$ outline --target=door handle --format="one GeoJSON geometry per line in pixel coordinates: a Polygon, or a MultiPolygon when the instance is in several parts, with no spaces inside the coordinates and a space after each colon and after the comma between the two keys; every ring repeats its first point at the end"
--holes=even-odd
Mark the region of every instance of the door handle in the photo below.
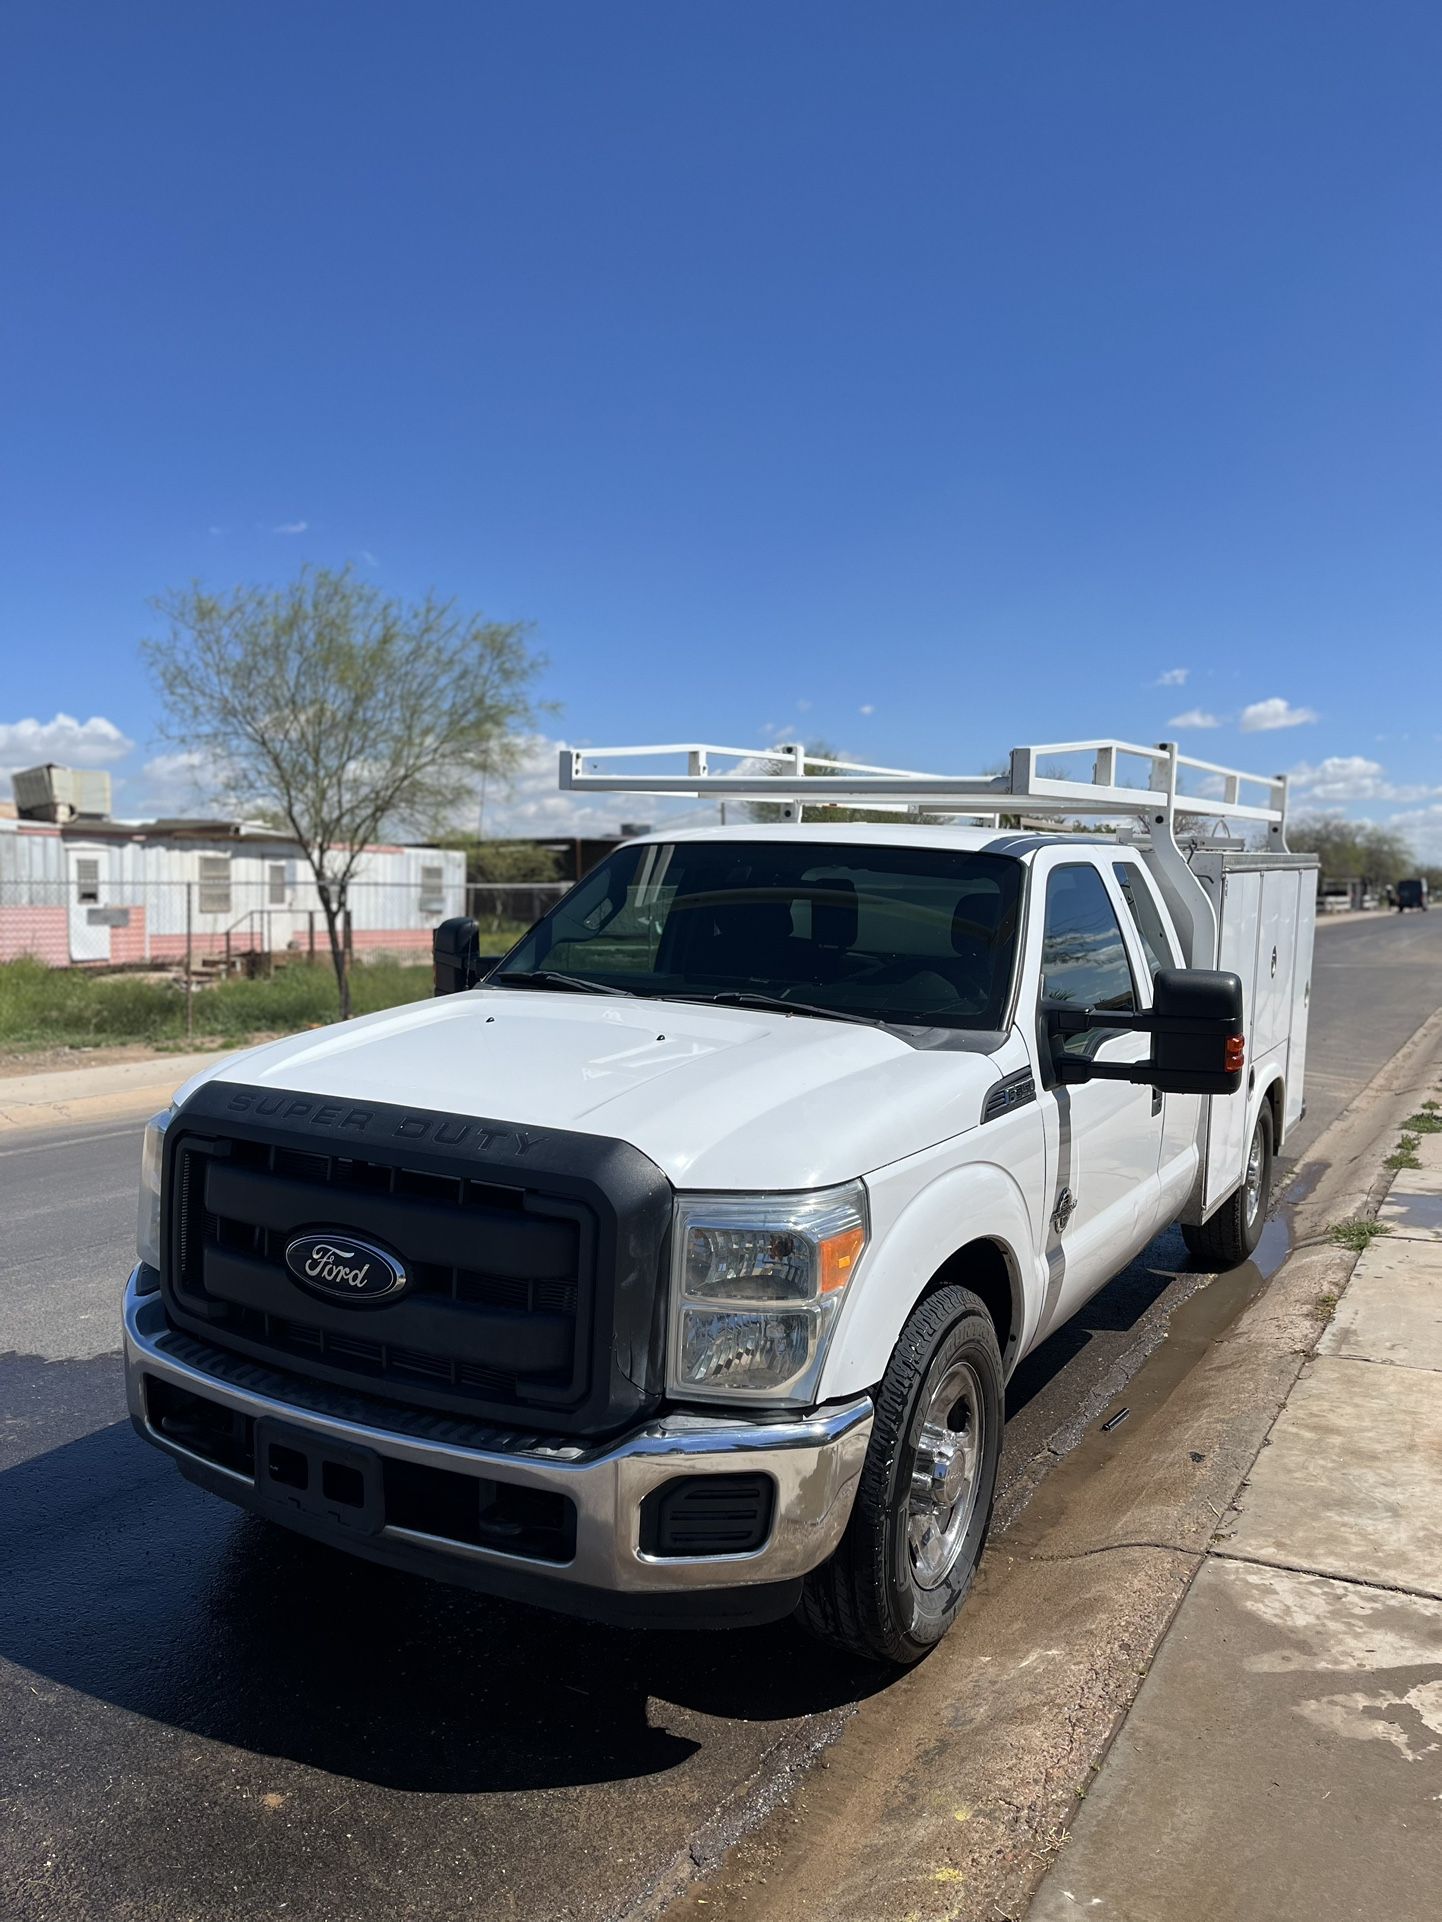
{"type": "Polygon", "coordinates": [[[1161,1113],[1163,1105],[1163,1095],[1161,1090],[1153,1088],[1150,1115],[1155,1116],[1161,1113]]]}

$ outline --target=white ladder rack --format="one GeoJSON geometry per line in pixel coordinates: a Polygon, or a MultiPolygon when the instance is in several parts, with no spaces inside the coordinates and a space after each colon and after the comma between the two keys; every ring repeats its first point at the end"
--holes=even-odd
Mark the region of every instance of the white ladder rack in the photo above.
{"type": "Polygon", "coordinates": [[[1111,738],[1015,747],[1004,774],[951,776],[810,757],[799,742],[744,749],[699,742],[560,750],[560,787],[568,791],[779,803],[785,819],[800,821],[804,806],[862,806],[879,811],[909,813],[921,808],[991,821],[1018,814],[1059,819],[1082,814],[1133,817],[1174,842],[1177,814],[1266,825],[1269,847],[1284,852],[1289,783],[1285,775],[1259,776],[1181,754],[1175,742],[1146,746],[1111,738]],[[1039,774],[1038,760],[1081,755],[1092,757],[1090,780],[1039,774]],[[685,768],[661,773],[614,767],[619,762],[671,760],[685,756],[685,768]],[[1142,782],[1130,784],[1118,777],[1121,758],[1142,761],[1142,782]],[[1212,792],[1201,794],[1181,790],[1182,776],[1200,775],[1212,792]],[[736,764],[716,772],[713,762],[736,764]]]}

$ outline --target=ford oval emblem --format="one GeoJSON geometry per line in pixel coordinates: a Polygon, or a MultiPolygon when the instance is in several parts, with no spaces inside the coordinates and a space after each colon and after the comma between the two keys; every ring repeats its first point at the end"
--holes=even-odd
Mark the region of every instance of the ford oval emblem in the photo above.
{"type": "Polygon", "coordinates": [[[406,1288],[408,1277],[399,1258],[364,1240],[335,1230],[300,1235],[287,1243],[284,1260],[292,1277],[308,1290],[327,1299],[366,1304],[392,1299],[406,1288]]]}

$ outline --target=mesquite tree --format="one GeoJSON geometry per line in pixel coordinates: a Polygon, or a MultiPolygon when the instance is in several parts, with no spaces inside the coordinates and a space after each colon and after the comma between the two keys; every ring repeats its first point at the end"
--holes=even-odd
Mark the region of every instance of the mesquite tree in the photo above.
{"type": "Polygon", "coordinates": [[[431,594],[412,604],[387,597],[346,570],[315,569],[280,587],[244,586],[214,594],[198,584],[155,601],[170,630],[142,647],[166,708],[166,736],[189,752],[212,799],[261,817],[295,837],[313,874],[327,927],[342,1019],[350,1014],[350,987],[344,933],[350,889],[366,846],[383,833],[433,833],[484,776],[505,775],[521,735],[536,717],[530,690],[542,663],[529,649],[525,625],[489,622],[431,594]]]}

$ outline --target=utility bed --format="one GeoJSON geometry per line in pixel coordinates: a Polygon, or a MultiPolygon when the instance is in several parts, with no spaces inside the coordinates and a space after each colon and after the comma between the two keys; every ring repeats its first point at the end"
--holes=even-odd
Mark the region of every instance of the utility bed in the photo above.
{"type": "Polygon", "coordinates": [[[1217,966],[1241,977],[1248,1026],[1249,1084],[1232,1096],[1213,1096],[1208,1103],[1201,1212],[1208,1215],[1236,1185],[1247,1131],[1249,1088],[1258,1077],[1279,1066],[1285,1093],[1283,1131],[1290,1131],[1302,1115],[1315,915],[1317,857],[1309,855],[1212,848],[1203,843],[1189,853],[1189,865],[1212,899],[1218,922],[1217,966]]]}

